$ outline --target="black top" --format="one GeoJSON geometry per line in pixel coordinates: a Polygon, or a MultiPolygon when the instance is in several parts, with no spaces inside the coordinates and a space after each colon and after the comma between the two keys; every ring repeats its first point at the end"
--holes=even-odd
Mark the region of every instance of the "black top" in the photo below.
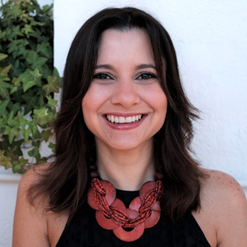
{"type": "MultiPolygon", "coordinates": [[[[124,247],[210,247],[210,246],[202,231],[194,218],[191,214],[185,217],[182,221],[175,223],[163,215],[161,213],[161,217],[158,223],[152,228],[145,229],[144,234],[137,240],[133,242],[124,242],[118,239],[111,230],[105,230],[99,226],[95,219],[95,210],[91,208],[87,203],[84,206],[80,208],[71,220],[67,224],[56,246],[57,247],[124,247]]],[[[117,195],[116,197],[123,201],[127,207],[132,200],[139,195],[138,191],[133,192],[117,190],[117,195]]]]}

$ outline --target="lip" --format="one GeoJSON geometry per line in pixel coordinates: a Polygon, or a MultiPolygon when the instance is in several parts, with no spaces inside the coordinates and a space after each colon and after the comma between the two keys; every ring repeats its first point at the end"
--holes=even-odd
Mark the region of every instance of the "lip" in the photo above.
{"type": "Polygon", "coordinates": [[[128,123],[124,123],[118,124],[110,122],[106,119],[105,115],[103,115],[103,118],[107,125],[113,129],[118,130],[130,130],[136,128],[141,125],[143,121],[144,121],[148,114],[139,114],[133,113],[129,114],[125,113],[118,113],[116,114],[112,113],[108,113],[106,114],[113,115],[119,117],[119,116],[128,117],[139,115],[140,115],[144,116],[137,122],[128,123]]]}

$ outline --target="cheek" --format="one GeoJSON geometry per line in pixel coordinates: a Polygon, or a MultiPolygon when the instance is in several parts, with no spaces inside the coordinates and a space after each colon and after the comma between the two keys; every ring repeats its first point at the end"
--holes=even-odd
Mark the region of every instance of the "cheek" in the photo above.
{"type": "Polygon", "coordinates": [[[157,112],[164,113],[166,115],[168,100],[167,102],[167,98],[165,94],[159,85],[151,90],[147,91],[146,96],[148,97],[148,101],[152,104],[152,106],[157,112]]]}
{"type": "Polygon", "coordinates": [[[160,103],[159,101],[158,108],[161,110],[159,110],[161,118],[160,116],[160,119],[162,122],[162,126],[164,123],[166,118],[167,110],[167,103],[168,105],[167,100],[167,98],[163,96],[164,97],[160,98],[160,103]]]}
{"type": "Polygon", "coordinates": [[[167,98],[165,94],[161,88],[158,90],[156,90],[152,97],[153,105],[153,107],[158,114],[157,116],[159,119],[161,125],[163,125],[165,121],[167,112],[168,104],[167,98]]]}
{"type": "Polygon", "coordinates": [[[162,110],[162,113],[163,111],[165,115],[166,115],[168,103],[167,99],[165,95],[164,94],[160,101],[160,106],[162,110]]]}
{"type": "Polygon", "coordinates": [[[84,97],[82,101],[82,111],[85,123],[90,130],[90,126],[96,123],[98,115],[100,114],[100,110],[106,99],[106,95],[105,95],[103,90],[100,90],[100,88],[94,85],[91,85],[84,97]]]}
{"type": "Polygon", "coordinates": [[[89,112],[91,112],[95,107],[95,103],[99,101],[99,98],[97,94],[97,91],[95,91],[93,86],[91,85],[89,88],[82,101],[82,106],[83,116],[85,113],[85,115],[89,112]]]}
{"type": "Polygon", "coordinates": [[[82,110],[83,116],[88,112],[90,105],[89,106],[89,101],[87,95],[88,94],[86,94],[83,99],[82,102],[82,110]]]}
{"type": "Polygon", "coordinates": [[[164,110],[166,115],[167,107],[167,98],[164,92],[160,86],[159,87],[156,91],[155,93],[156,93],[155,97],[157,104],[163,112],[164,110]]]}
{"type": "Polygon", "coordinates": [[[85,123],[89,129],[90,129],[88,125],[88,123],[90,123],[92,121],[91,118],[93,110],[94,107],[92,103],[93,101],[89,93],[87,92],[82,101],[82,112],[85,123]]]}

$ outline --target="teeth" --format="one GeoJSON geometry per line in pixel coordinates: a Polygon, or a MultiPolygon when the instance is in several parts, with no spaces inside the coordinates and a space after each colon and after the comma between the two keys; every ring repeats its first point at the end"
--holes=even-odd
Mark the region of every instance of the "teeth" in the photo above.
{"type": "Polygon", "coordinates": [[[119,117],[112,115],[106,115],[106,117],[109,122],[116,123],[121,123],[119,124],[126,123],[131,123],[136,122],[140,120],[141,120],[142,116],[142,115],[131,116],[124,118],[126,117],[119,116],[119,117]]]}
{"type": "Polygon", "coordinates": [[[131,123],[132,121],[132,117],[127,117],[126,119],[126,123],[131,123]]]}
{"type": "Polygon", "coordinates": [[[125,118],[123,117],[119,117],[119,123],[125,123],[125,118]]]}

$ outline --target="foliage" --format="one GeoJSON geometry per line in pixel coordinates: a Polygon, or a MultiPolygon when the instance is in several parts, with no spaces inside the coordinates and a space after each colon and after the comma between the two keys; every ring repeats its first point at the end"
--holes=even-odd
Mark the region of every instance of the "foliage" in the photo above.
{"type": "Polygon", "coordinates": [[[44,163],[47,159],[40,154],[40,146],[42,141],[48,142],[50,148],[54,146],[49,140],[53,133],[52,124],[56,114],[57,101],[54,98],[54,93],[58,93],[61,81],[57,71],[53,66],[53,21],[51,17],[52,5],[47,5],[41,8],[36,0],[10,0],[0,6],[0,162],[6,169],[12,168],[13,172],[24,172],[31,159],[24,158],[23,151],[27,145],[29,148],[28,154],[36,164],[44,163]]]}

